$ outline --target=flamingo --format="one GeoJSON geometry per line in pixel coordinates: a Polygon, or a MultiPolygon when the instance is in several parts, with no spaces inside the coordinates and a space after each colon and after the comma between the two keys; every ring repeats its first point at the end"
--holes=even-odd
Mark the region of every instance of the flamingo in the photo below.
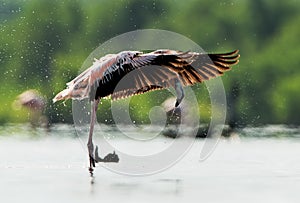
{"type": "Polygon", "coordinates": [[[189,51],[185,52],[166,49],[160,49],[148,53],[144,53],[140,51],[125,51],[115,54],[109,54],[99,59],[94,59],[93,65],[79,75],[74,79],[67,83],[67,88],[58,93],[53,99],[54,104],[58,100],[74,99],[80,100],[88,98],[91,103],[91,119],[87,145],[89,157],[89,169],[91,173],[97,162],[98,152],[97,146],[94,154],[93,133],[96,117],[96,112],[101,98],[110,96],[112,100],[120,99],[139,94],[145,93],[149,91],[173,87],[175,89],[177,96],[175,104],[175,108],[179,106],[184,96],[183,87],[193,85],[223,75],[224,72],[230,70],[233,65],[237,64],[240,56],[237,50],[220,54],[212,54],[200,53],[189,51]]]}
{"type": "Polygon", "coordinates": [[[23,107],[27,108],[29,111],[29,119],[32,127],[34,128],[40,125],[41,127],[45,127],[47,129],[49,126],[48,119],[43,113],[46,107],[46,103],[45,99],[38,91],[34,89],[30,89],[30,90],[25,91],[19,95],[17,97],[12,106],[16,109],[23,107]]]}

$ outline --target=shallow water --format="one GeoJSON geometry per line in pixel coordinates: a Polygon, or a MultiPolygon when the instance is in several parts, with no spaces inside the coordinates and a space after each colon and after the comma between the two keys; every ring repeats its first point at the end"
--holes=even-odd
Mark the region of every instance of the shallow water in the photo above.
{"type": "MultiPolygon", "coordinates": [[[[135,177],[116,174],[98,165],[95,171],[95,176],[92,180],[89,175],[87,166],[88,162],[85,146],[85,138],[78,139],[72,126],[56,126],[48,134],[42,129],[33,132],[28,126],[12,126],[0,127],[0,202],[109,202],[220,202],[299,202],[300,198],[299,190],[300,186],[300,146],[299,131],[281,126],[270,126],[257,129],[253,128],[248,128],[240,132],[240,136],[233,139],[222,139],[209,158],[204,161],[199,162],[199,153],[205,141],[204,139],[197,139],[187,154],[174,166],[160,173],[150,176],[135,177]]],[[[170,138],[159,137],[157,142],[168,143],[170,138]]],[[[114,142],[121,142],[126,145],[126,140],[117,138],[114,142]]],[[[128,146],[132,145],[128,142],[128,146]]]]}

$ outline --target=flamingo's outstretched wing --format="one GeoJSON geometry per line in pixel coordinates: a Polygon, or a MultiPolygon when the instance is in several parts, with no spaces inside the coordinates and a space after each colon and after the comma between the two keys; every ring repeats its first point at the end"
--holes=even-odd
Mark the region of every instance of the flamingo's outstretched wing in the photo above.
{"type": "Polygon", "coordinates": [[[111,95],[112,99],[116,99],[125,98],[133,95],[140,94],[153,90],[171,87],[177,87],[177,85],[187,86],[202,82],[221,75],[226,71],[230,70],[231,66],[238,63],[238,50],[229,53],[221,54],[203,54],[192,52],[182,52],[170,50],[159,50],[146,54],[140,54],[132,59],[127,61],[122,64],[123,68],[119,69],[114,73],[110,73],[109,78],[114,78],[114,85],[110,81],[112,80],[100,80],[100,87],[95,94],[101,97],[104,96],[111,95]]]}
{"type": "Polygon", "coordinates": [[[125,51],[118,54],[108,55],[94,62],[93,66],[86,70],[73,80],[67,84],[68,88],[59,93],[53,100],[54,101],[70,98],[75,99],[80,99],[89,97],[91,99],[105,97],[111,95],[112,99],[118,99],[147,92],[153,90],[167,88],[172,86],[181,88],[181,85],[186,86],[202,82],[223,74],[224,71],[230,70],[230,67],[238,62],[239,55],[237,50],[233,52],[222,54],[204,54],[193,52],[183,52],[171,50],[159,50],[145,54],[134,51],[125,51]]]}

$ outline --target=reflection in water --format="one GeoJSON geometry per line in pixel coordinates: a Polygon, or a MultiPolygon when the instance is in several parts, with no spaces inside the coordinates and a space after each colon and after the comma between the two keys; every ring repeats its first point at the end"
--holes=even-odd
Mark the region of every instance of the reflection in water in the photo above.
{"type": "Polygon", "coordinates": [[[119,195],[144,194],[150,194],[162,196],[167,195],[176,196],[181,194],[183,187],[182,185],[184,180],[180,179],[155,179],[149,178],[151,179],[141,177],[137,178],[133,177],[126,177],[125,179],[121,178],[121,180],[113,180],[109,181],[105,178],[92,176],[90,180],[91,186],[90,184],[91,189],[90,191],[91,195],[95,195],[99,196],[101,192],[109,191],[113,193],[110,195],[119,195]]]}
{"type": "Polygon", "coordinates": [[[182,187],[183,180],[179,179],[159,179],[158,182],[160,182],[164,184],[163,186],[164,188],[168,188],[170,189],[169,193],[177,195],[179,195],[181,191],[182,187]]]}
{"type": "Polygon", "coordinates": [[[140,181],[136,180],[135,182],[119,182],[111,183],[110,188],[114,191],[123,193],[124,191],[128,192],[128,194],[137,192],[138,193],[144,193],[146,192],[150,194],[161,195],[179,195],[182,187],[181,188],[182,180],[178,179],[159,179],[157,180],[146,180],[140,181]]]}
{"type": "Polygon", "coordinates": [[[95,178],[93,174],[91,174],[90,179],[91,187],[90,185],[91,189],[91,194],[93,195],[95,192],[95,185],[94,187],[95,183],[95,178]]]}

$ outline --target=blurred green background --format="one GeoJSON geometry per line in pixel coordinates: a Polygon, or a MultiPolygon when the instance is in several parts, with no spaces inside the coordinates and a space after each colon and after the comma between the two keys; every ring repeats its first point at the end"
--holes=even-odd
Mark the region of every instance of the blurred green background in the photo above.
{"type": "MultiPolygon", "coordinates": [[[[281,123],[295,125],[300,124],[300,36],[300,0],[281,1],[277,0],[227,0],[217,1],[201,0],[153,1],[131,0],[118,1],[52,0],[42,0],[16,1],[0,0],[0,102],[0,124],[20,122],[25,122],[28,118],[28,112],[24,110],[17,110],[12,107],[13,102],[19,94],[28,89],[38,89],[47,99],[47,108],[45,113],[51,122],[65,122],[72,123],[71,101],[53,105],[51,100],[55,94],[64,88],[66,83],[76,76],[83,62],[94,49],[110,38],[129,31],[151,28],[169,30],[187,36],[208,52],[221,52],[239,49],[241,56],[240,63],[233,70],[222,77],[226,90],[236,102],[229,112],[235,110],[235,119],[242,125],[256,125],[281,123]]],[[[157,91],[134,97],[131,103],[144,103],[132,109],[132,116],[134,120],[148,121],[147,111],[151,106],[160,104],[170,93],[166,91],[157,91]]],[[[201,118],[204,122],[209,120],[209,98],[204,85],[195,85],[194,89],[198,93],[201,118]]],[[[111,117],[109,113],[110,100],[104,100],[99,110],[99,121],[111,123],[111,117]]]]}

